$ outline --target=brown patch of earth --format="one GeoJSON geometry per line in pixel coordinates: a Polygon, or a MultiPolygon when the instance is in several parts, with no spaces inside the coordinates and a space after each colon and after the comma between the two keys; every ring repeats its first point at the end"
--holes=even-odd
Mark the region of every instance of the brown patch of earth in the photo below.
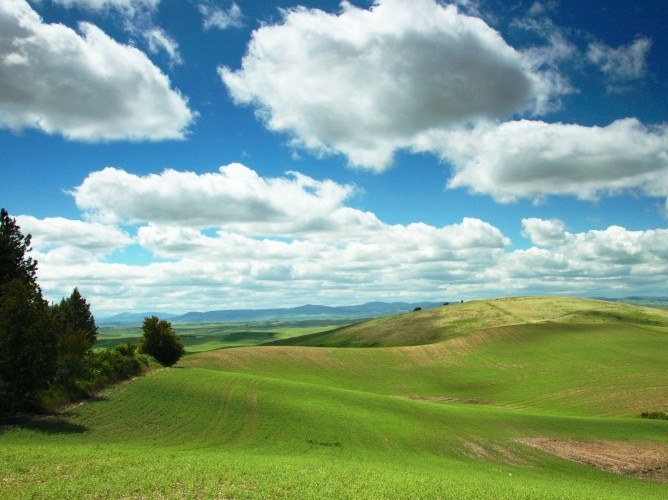
{"type": "Polygon", "coordinates": [[[593,440],[583,441],[563,439],[533,438],[529,439],[518,439],[517,441],[540,449],[566,459],[593,466],[606,471],[638,478],[668,483],[668,443],[646,442],[630,442],[607,440],[593,440]]]}

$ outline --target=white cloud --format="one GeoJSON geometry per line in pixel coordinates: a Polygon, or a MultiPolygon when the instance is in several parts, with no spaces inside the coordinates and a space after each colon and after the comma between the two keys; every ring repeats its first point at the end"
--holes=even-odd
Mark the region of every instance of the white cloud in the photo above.
{"type": "Polygon", "coordinates": [[[548,246],[563,241],[565,236],[565,224],[560,220],[556,219],[550,220],[546,220],[535,218],[522,219],[523,231],[523,235],[530,238],[533,244],[540,246],[548,246]]]}
{"type": "Polygon", "coordinates": [[[31,234],[34,249],[44,252],[57,247],[69,247],[78,249],[98,255],[108,254],[133,243],[133,239],[128,234],[114,226],[77,220],[72,220],[59,217],[40,219],[30,216],[22,215],[17,217],[17,222],[20,226],[24,234],[31,234]]]}
{"type": "Polygon", "coordinates": [[[125,28],[135,40],[143,39],[146,43],[150,52],[154,54],[164,51],[169,59],[170,65],[178,65],[184,63],[179,48],[179,44],[160,27],[155,25],[153,18],[158,9],[161,0],[51,0],[55,3],[59,3],[67,8],[77,8],[88,11],[107,13],[113,11],[119,13],[124,19],[125,28]]]}
{"type": "Polygon", "coordinates": [[[592,230],[581,233],[570,233],[564,230],[565,224],[558,220],[548,221],[537,219],[524,219],[522,223],[537,247],[516,251],[508,256],[508,276],[525,277],[536,283],[543,280],[547,283],[561,281],[572,286],[576,284],[589,293],[598,290],[604,295],[615,289],[629,292],[653,295],[666,293],[665,277],[668,272],[668,229],[653,229],[641,231],[632,231],[615,225],[603,230],[592,230]]]}
{"type": "Polygon", "coordinates": [[[455,6],[443,6],[433,0],[420,0],[408,3],[398,0],[378,0],[371,10],[362,10],[344,1],[339,15],[301,8],[285,10],[282,24],[263,26],[254,32],[240,71],[220,66],[219,74],[236,103],[254,105],[270,130],[290,133],[294,144],[321,153],[341,152],[347,156],[351,164],[380,171],[390,167],[395,149],[410,147],[415,136],[428,130],[457,126],[483,118],[504,118],[520,112],[541,112],[549,108],[556,91],[554,74],[537,72],[531,61],[506,43],[499,34],[480,19],[460,14],[455,6]]]}
{"type": "Polygon", "coordinates": [[[294,306],[305,303],[348,304],[374,300],[453,300],[519,294],[549,293],[601,295],[610,294],[668,293],[665,277],[668,273],[668,229],[630,231],[619,226],[570,234],[562,220],[522,219],[523,233],[534,245],[527,249],[513,249],[510,240],[497,228],[482,220],[470,218],[438,228],[421,222],[391,226],[374,215],[346,205],[355,188],[294,173],[278,178],[263,178],[243,165],[233,164],[207,174],[171,171],[140,177],[113,168],[93,173],[73,192],[80,207],[105,216],[109,222],[130,221],[138,225],[131,235],[111,224],[19,216],[18,222],[26,232],[33,232],[41,284],[49,298],[56,300],[78,285],[97,311],[150,310],[184,311],[229,308],[294,306]],[[108,255],[129,245],[153,256],[150,264],[118,264],[106,261],[108,255]]]}
{"type": "Polygon", "coordinates": [[[155,10],[160,2],[160,0],[50,0],[54,3],[62,5],[68,8],[76,7],[89,10],[103,10],[114,9],[129,13],[133,13],[139,10],[155,10]]]}
{"type": "Polygon", "coordinates": [[[277,232],[285,233],[326,231],[335,223],[367,219],[367,224],[374,224],[378,221],[362,213],[351,214],[341,203],[354,193],[354,186],[338,184],[332,181],[318,181],[295,172],[288,173],[288,177],[263,179],[257,173],[241,164],[231,164],[220,168],[218,172],[201,174],[166,170],[159,175],[153,174],[141,177],[113,168],[91,173],[73,192],[78,207],[88,212],[96,219],[110,221],[151,222],[192,227],[215,227],[228,226],[250,233],[277,232]]]}
{"type": "Polygon", "coordinates": [[[646,195],[658,197],[668,196],[668,128],[664,125],[653,127],[644,126],[636,119],[622,119],[604,127],[588,127],[577,125],[524,120],[503,123],[499,125],[481,124],[471,130],[425,134],[417,141],[416,150],[437,152],[454,164],[455,172],[447,185],[451,188],[467,187],[473,193],[490,195],[499,202],[510,202],[522,198],[539,200],[548,195],[572,195],[584,200],[593,200],[602,195],[614,195],[626,190],[638,190],[646,195]]]}
{"type": "Polygon", "coordinates": [[[590,43],[588,49],[587,55],[588,59],[609,77],[614,82],[621,82],[639,79],[646,75],[646,58],[651,46],[651,40],[642,36],[629,44],[614,48],[601,43],[590,43]]]}
{"type": "Polygon", "coordinates": [[[178,43],[172,38],[162,29],[157,27],[153,27],[144,32],[144,36],[148,43],[149,49],[152,53],[157,53],[163,50],[167,55],[172,64],[182,64],[183,60],[180,54],[178,43]]]}
{"type": "Polygon", "coordinates": [[[0,3],[0,126],[13,129],[36,128],[50,134],[60,134],[69,139],[88,141],[181,139],[195,116],[179,92],[172,89],[168,78],[138,49],[117,43],[94,25],[83,23],[79,25],[80,34],[61,24],[45,24],[24,0],[13,0],[0,3]]]}
{"type": "Polygon", "coordinates": [[[199,4],[198,8],[203,18],[203,25],[205,30],[216,28],[222,30],[230,28],[237,28],[243,26],[243,15],[239,6],[234,1],[228,9],[223,9],[208,2],[199,4]]]}

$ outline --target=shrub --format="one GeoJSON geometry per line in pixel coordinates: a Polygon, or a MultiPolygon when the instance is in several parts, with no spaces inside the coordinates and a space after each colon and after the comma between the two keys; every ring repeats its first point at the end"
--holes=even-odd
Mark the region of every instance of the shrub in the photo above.
{"type": "Polygon", "coordinates": [[[144,333],[141,342],[141,351],[155,358],[158,362],[164,366],[172,366],[178,361],[185,352],[184,347],[180,339],[172,328],[171,323],[164,320],[159,320],[155,315],[144,320],[142,328],[144,333]]]}

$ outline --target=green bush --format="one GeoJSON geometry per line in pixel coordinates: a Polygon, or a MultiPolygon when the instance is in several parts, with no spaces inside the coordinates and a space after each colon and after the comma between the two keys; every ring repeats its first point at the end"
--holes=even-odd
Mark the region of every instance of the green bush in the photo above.
{"type": "Polygon", "coordinates": [[[184,347],[180,339],[173,329],[171,323],[164,320],[160,320],[155,316],[145,318],[142,326],[143,332],[143,337],[141,341],[141,352],[142,352],[154,357],[158,362],[164,366],[173,366],[181,357],[185,351],[184,347]]]}
{"type": "Polygon", "coordinates": [[[93,351],[89,352],[86,358],[85,363],[84,376],[78,380],[76,384],[78,388],[88,393],[98,391],[115,382],[128,379],[138,375],[148,367],[148,361],[146,357],[142,356],[135,356],[133,351],[131,355],[124,354],[122,349],[105,350],[93,351]]]}

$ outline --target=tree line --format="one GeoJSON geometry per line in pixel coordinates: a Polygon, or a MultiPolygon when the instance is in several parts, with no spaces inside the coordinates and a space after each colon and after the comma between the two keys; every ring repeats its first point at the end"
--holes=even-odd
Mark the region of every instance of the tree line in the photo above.
{"type": "Polygon", "coordinates": [[[88,303],[76,287],[70,296],[50,305],[44,298],[37,280],[37,262],[30,255],[31,234],[23,235],[15,219],[3,208],[0,212],[0,415],[8,415],[37,409],[44,405],[81,398],[111,383],[137,375],[148,368],[150,356],[163,365],[172,366],[184,353],[183,345],[169,323],[154,316],[145,319],[142,327],[143,336],[139,344],[124,344],[111,349],[93,349],[99,332],[88,303]]]}

